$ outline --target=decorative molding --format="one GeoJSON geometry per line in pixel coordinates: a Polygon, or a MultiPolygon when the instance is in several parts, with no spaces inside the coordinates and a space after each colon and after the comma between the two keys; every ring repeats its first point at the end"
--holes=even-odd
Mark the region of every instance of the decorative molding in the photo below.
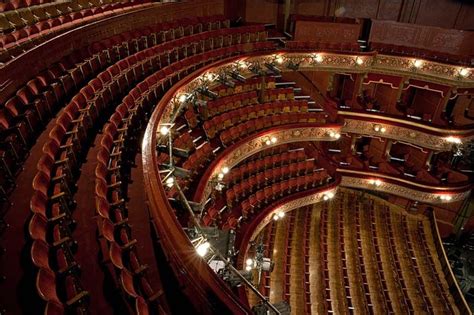
{"type": "MultiPolygon", "coordinates": [[[[406,186],[401,183],[400,185],[385,181],[380,181],[378,186],[374,185],[369,178],[355,177],[345,174],[343,174],[340,185],[344,187],[348,187],[360,189],[366,189],[384,192],[402,197],[413,200],[430,204],[439,204],[460,201],[466,199],[470,194],[470,189],[460,192],[451,192],[437,193],[422,191],[406,187],[406,186]],[[446,196],[450,196],[449,200],[440,198],[442,196],[446,196]]],[[[339,168],[338,171],[342,171],[339,168]]]]}
{"type": "MultiPolygon", "coordinates": [[[[446,141],[447,137],[436,135],[422,131],[421,130],[398,126],[393,124],[345,118],[342,132],[368,135],[371,136],[388,138],[394,140],[407,142],[418,146],[439,151],[452,151],[453,143],[446,141]],[[373,126],[377,124],[381,127],[385,128],[385,132],[375,131],[373,126]]],[[[464,143],[473,139],[474,139],[474,135],[462,138],[464,143]]],[[[378,116],[377,119],[384,120],[388,120],[383,117],[378,116]]],[[[430,125],[423,129],[431,129],[430,125]]],[[[414,125],[414,127],[419,128],[419,124],[414,125]]],[[[410,122],[405,122],[405,124],[410,125],[410,122]]]]}
{"type": "Polygon", "coordinates": [[[333,135],[341,132],[341,126],[323,126],[295,127],[294,125],[287,128],[275,129],[271,129],[257,135],[252,139],[238,143],[226,149],[225,153],[219,155],[218,159],[209,167],[210,170],[202,177],[198,186],[204,185],[202,192],[196,194],[194,200],[198,202],[204,202],[212,192],[212,178],[216,179],[222,168],[225,166],[231,169],[239,163],[249,157],[263,150],[283,144],[295,142],[314,141],[333,141],[338,140],[333,135]],[[265,141],[273,137],[277,139],[276,143],[267,144],[265,141]]]}
{"type": "Polygon", "coordinates": [[[261,231],[272,219],[274,214],[281,212],[285,213],[308,205],[314,204],[325,201],[323,198],[325,194],[330,193],[336,194],[338,190],[337,186],[326,190],[302,197],[297,199],[291,200],[286,203],[277,206],[268,213],[258,224],[253,231],[249,241],[253,241],[255,238],[261,231]]]}
{"type": "MultiPolygon", "coordinates": [[[[411,128],[424,129],[428,132],[442,134],[446,136],[455,136],[464,137],[469,140],[474,137],[474,129],[451,129],[436,127],[423,123],[419,123],[417,122],[404,119],[402,117],[398,118],[388,116],[365,112],[349,111],[338,110],[338,115],[344,116],[361,117],[361,118],[373,121],[386,121],[390,123],[392,122],[397,124],[406,125],[411,128]]],[[[345,120],[349,120],[346,117],[345,120]]]]}

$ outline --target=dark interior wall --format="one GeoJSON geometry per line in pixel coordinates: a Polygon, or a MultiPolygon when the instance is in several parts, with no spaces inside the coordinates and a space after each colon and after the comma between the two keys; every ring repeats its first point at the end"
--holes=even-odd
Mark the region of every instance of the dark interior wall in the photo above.
{"type": "MultiPolygon", "coordinates": [[[[332,16],[336,14],[340,16],[389,20],[401,22],[468,30],[474,30],[474,2],[470,1],[456,0],[289,0],[290,6],[290,14],[318,15],[323,16],[332,16]]],[[[282,20],[282,15],[284,14],[285,0],[239,0],[233,1],[227,0],[240,8],[244,7],[245,18],[249,22],[255,22],[276,23],[282,20]]]]}

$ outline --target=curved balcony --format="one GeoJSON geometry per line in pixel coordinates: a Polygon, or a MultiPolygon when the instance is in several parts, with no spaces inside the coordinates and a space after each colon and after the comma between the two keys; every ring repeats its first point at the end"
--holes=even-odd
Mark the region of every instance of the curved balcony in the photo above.
{"type": "MultiPolygon", "coordinates": [[[[143,160],[145,172],[145,184],[151,215],[162,239],[162,244],[185,291],[199,305],[196,300],[205,296],[212,302],[204,307],[205,311],[223,309],[238,313],[244,313],[248,311],[241,301],[213,272],[202,260],[193,258],[194,247],[182,229],[182,224],[176,216],[168,201],[158,166],[159,162],[156,149],[158,144],[163,141],[159,134],[160,126],[172,124],[183,109],[181,99],[190,95],[204,83],[209,86],[213,84],[209,79],[224,71],[239,71],[244,74],[251,74],[252,69],[258,68],[262,64],[271,64],[275,66],[299,60],[299,68],[321,69],[325,67],[342,70],[347,68],[368,67],[377,61],[370,60],[373,56],[355,56],[325,55],[324,60],[327,64],[320,64],[313,61],[313,54],[303,57],[282,52],[269,55],[255,54],[226,60],[201,69],[185,78],[165,95],[154,112],[147,129],[143,143],[143,160]],[[358,62],[359,58],[363,58],[362,63],[358,62]]],[[[312,141],[333,141],[339,139],[334,135],[342,133],[345,127],[334,123],[326,125],[306,123],[297,125],[288,125],[271,128],[251,135],[225,148],[209,166],[199,181],[192,200],[203,203],[211,193],[212,184],[224,167],[232,168],[248,157],[269,147],[286,143],[312,141]]],[[[341,177],[329,189],[336,188],[339,182],[341,186],[378,190],[433,204],[452,202],[465,199],[469,194],[471,185],[464,185],[455,189],[443,187],[431,187],[374,172],[360,172],[341,169],[337,169],[341,177]],[[384,181],[378,184],[383,177],[384,181]]],[[[280,200],[275,204],[269,200],[265,201],[266,206],[248,223],[244,223],[240,226],[262,225],[274,211],[295,207],[302,202],[309,202],[315,198],[322,199],[329,186],[313,190],[309,189],[280,200]]],[[[404,74],[407,70],[402,67],[396,70],[404,74]]],[[[449,80],[459,80],[454,74],[449,80]]],[[[470,76],[467,84],[472,84],[470,76]]],[[[286,68],[282,71],[295,70],[286,68]]]]}

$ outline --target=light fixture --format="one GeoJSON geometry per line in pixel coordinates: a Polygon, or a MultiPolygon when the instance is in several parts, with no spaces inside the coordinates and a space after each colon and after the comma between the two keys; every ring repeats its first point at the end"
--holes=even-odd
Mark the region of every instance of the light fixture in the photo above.
{"type": "Polygon", "coordinates": [[[252,259],[250,258],[249,257],[246,261],[246,265],[248,266],[252,266],[254,263],[252,259]]]}
{"type": "Polygon", "coordinates": [[[382,184],[382,181],[378,179],[372,179],[368,181],[370,182],[369,183],[372,185],[374,185],[378,187],[382,184]]]}
{"type": "Polygon", "coordinates": [[[272,142],[270,143],[276,143],[277,142],[277,138],[275,137],[271,137],[270,141],[272,142]]]}
{"type": "Polygon", "coordinates": [[[331,138],[339,139],[341,136],[341,134],[337,132],[331,131],[330,130],[329,135],[331,138]]]}
{"type": "Polygon", "coordinates": [[[463,77],[467,77],[470,73],[469,69],[465,68],[461,68],[459,71],[459,75],[463,77]]]}
{"type": "Polygon", "coordinates": [[[279,140],[275,137],[274,136],[270,137],[265,137],[263,140],[266,145],[270,145],[274,144],[279,140]]]}
{"type": "Polygon", "coordinates": [[[275,59],[278,64],[282,64],[284,61],[283,57],[280,55],[275,58],[275,59]]]}
{"type": "Polygon", "coordinates": [[[170,130],[171,129],[167,126],[163,126],[160,128],[160,132],[163,136],[168,134],[170,130]]]}
{"type": "Polygon", "coordinates": [[[223,173],[219,173],[218,175],[218,179],[221,180],[224,178],[224,174],[223,173]]]}
{"type": "Polygon", "coordinates": [[[247,271],[251,271],[252,269],[252,267],[248,265],[245,267],[246,272],[247,271]]]}
{"type": "Polygon", "coordinates": [[[222,172],[223,174],[227,174],[229,171],[230,170],[229,167],[225,166],[222,168],[222,172]]]}
{"type": "Polygon", "coordinates": [[[458,144],[462,144],[460,143],[462,142],[460,138],[451,136],[448,137],[444,139],[446,140],[446,141],[450,143],[458,144]]]}
{"type": "Polygon", "coordinates": [[[315,62],[320,63],[323,61],[323,58],[321,54],[314,54],[312,57],[312,58],[315,62]]]}
{"type": "Polygon", "coordinates": [[[423,61],[419,59],[415,59],[413,62],[413,66],[416,68],[421,68],[423,64],[423,61]]]}
{"type": "Polygon", "coordinates": [[[274,216],[273,214],[273,220],[276,221],[277,221],[281,218],[279,216],[275,214],[274,216]]]}
{"type": "Polygon", "coordinates": [[[214,74],[212,73],[207,73],[205,76],[205,78],[209,81],[213,81],[214,79],[214,74]]]}
{"type": "Polygon", "coordinates": [[[442,194],[438,196],[439,198],[440,199],[444,201],[450,201],[452,200],[452,196],[450,195],[444,194],[442,194]]]}
{"type": "Polygon", "coordinates": [[[382,132],[382,133],[386,132],[386,128],[382,126],[379,124],[375,124],[373,128],[374,130],[374,131],[378,132],[382,132]]]}
{"type": "Polygon", "coordinates": [[[174,184],[174,177],[171,176],[167,178],[165,182],[167,187],[171,188],[174,184]]]}
{"type": "Polygon", "coordinates": [[[248,64],[244,61],[240,61],[239,60],[238,65],[239,68],[244,70],[248,68],[248,64]]]}
{"type": "Polygon", "coordinates": [[[334,197],[334,193],[332,191],[330,192],[326,192],[323,196],[323,200],[327,201],[328,200],[332,199],[334,197]]]}
{"type": "Polygon", "coordinates": [[[279,211],[281,212],[278,212],[278,216],[281,218],[282,218],[286,215],[285,214],[283,211],[279,211]]]}
{"type": "Polygon", "coordinates": [[[208,252],[210,247],[210,243],[206,241],[197,246],[196,251],[199,256],[204,257],[208,252]]]}
{"type": "Polygon", "coordinates": [[[187,98],[187,94],[182,94],[178,97],[178,101],[181,103],[184,103],[185,102],[187,98]]]}
{"type": "Polygon", "coordinates": [[[357,65],[362,65],[364,62],[364,60],[359,57],[356,57],[355,61],[357,65]]]}

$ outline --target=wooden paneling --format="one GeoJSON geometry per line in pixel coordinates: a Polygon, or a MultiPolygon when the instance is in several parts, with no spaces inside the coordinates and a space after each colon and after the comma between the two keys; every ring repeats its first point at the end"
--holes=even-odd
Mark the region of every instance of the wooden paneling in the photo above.
{"type": "MultiPolygon", "coordinates": [[[[474,5],[465,1],[442,0],[359,0],[290,0],[290,13],[295,14],[308,15],[331,16],[337,15],[347,17],[354,17],[387,20],[448,28],[452,28],[470,30],[474,29],[474,5]]],[[[279,7],[282,13],[286,1],[268,0],[246,0],[246,21],[255,22],[277,23],[279,7]]]]}
{"type": "Polygon", "coordinates": [[[458,12],[461,6],[460,2],[448,1],[442,1],[422,0],[419,8],[417,12],[415,23],[423,25],[430,25],[448,28],[452,28],[455,24],[458,12]]]}
{"type": "Polygon", "coordinates": [[[306,0],[307,1],[301,0],[295,0],[294,8],[292,13],[296,14],[300,14],[302,15],[307,14],[323,16],[326,15],[327,9],[327,1],[323,0],[310,1],[306,0]]]}
{"type": "Polygon", "coordinates": [[[356,43],[358,39],[361,25],[357,24],[334,23],[328,22],[306,21],[296,21],[295,34],[295,40],[304,41],[331,42],[347,42],[356,43]]]}
{"type": "Polygon", "coordinates": [[[458,15],[456,20],[456,24],[452,27],[457,29],[470,30],[474,30],[474,4],[462,4],[458,15]]]}
{"type": "Polygon", "coordinates": [[[402,0],[380,0],[379,3],[377,15],[376,19],[387,20],[398,20],[402,6],[402,0]]]}
{"type": "Polygon", "coordinates": [[[368,18],[377,18],[377,12],[379,4],[379,0],[360,0],[356,1],[350,0],[343,0],[337,2],[336,12],[342,12],[341,16],[347,17],[368,18]]]}
{"type": "Polygon", "coordinates": [[[272,23],[277,24],[278,14],[278,10],[279,4],[277,0],[246,0],[246,22],[272,23]]]}
{"type": "Polygon", "coordinates": [[[468,32],[435,27],[423,26],[389,21],[373,20],[370,36],[370,41],[374,42],[399,45],[413,47],[454,54],[470,54],[474,53],[474,32],[468,32]]]}

